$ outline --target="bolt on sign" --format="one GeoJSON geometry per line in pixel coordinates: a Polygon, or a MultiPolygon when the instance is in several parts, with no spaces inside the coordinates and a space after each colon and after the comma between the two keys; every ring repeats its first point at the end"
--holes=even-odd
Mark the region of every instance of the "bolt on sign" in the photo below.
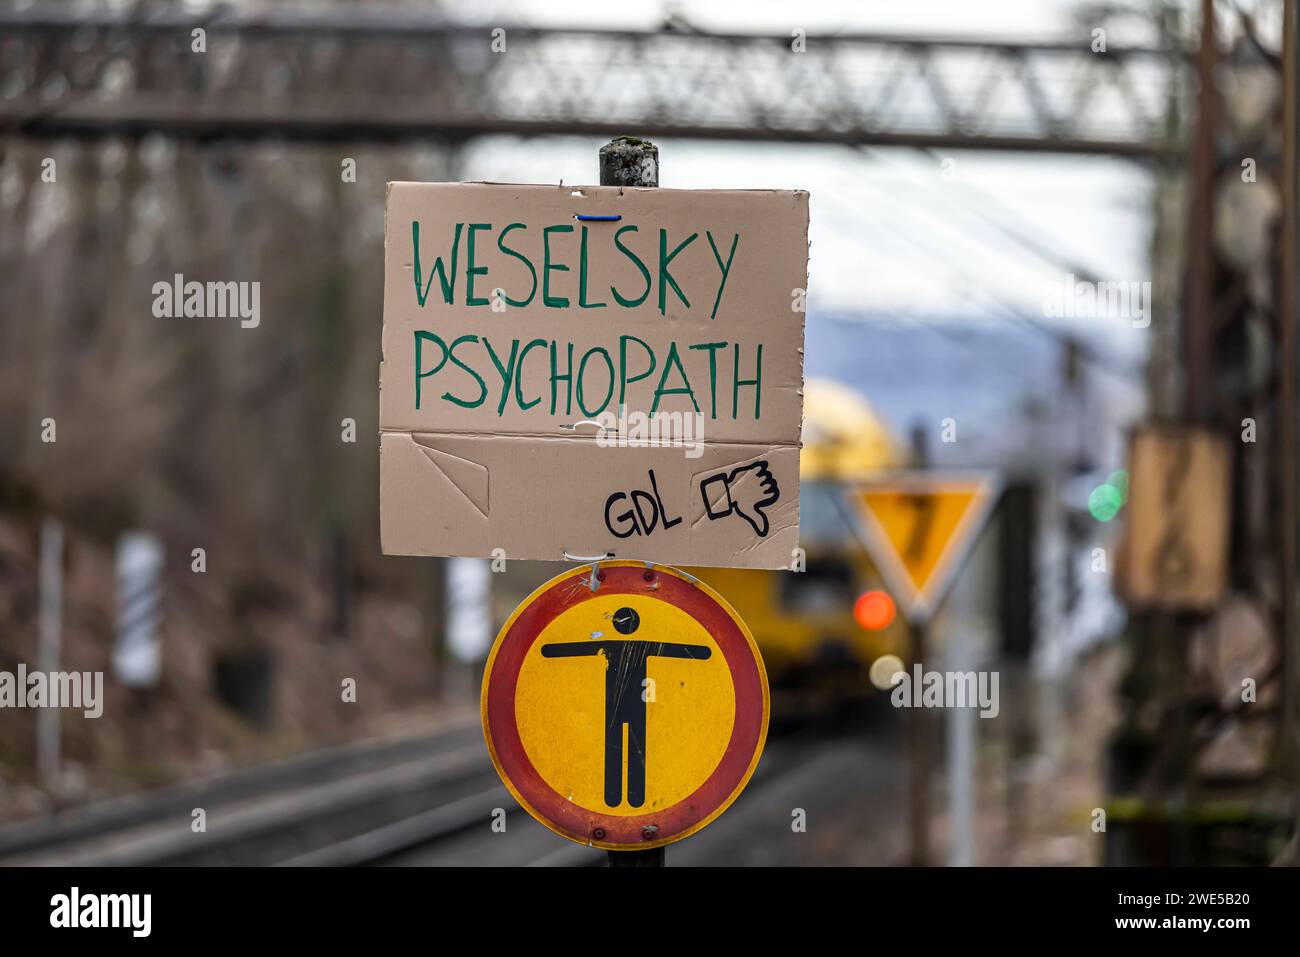
{"type": "Polygon", "coordinates": [[[381,540],[386,554],[498,557],[551,560],[619,556],[666,563],[784,569],[797,545],[804,297],[807,284],[808,194],[782,191],[698,191],[605,187],[390,183],[386,207],[384,326],[380,376],[381,540]]]}
{"type": "Polygon", "coordinates": [[[1001,490],[999,480],[991,473],[912,472],[853,488],[848,492],[859,536],[909,621],[917,625],[932,617],[982,530],[1001,490]]]}
{"type": "Polygon", "coordinates": [[[1119,591],[1132,606],[1176,610],[1207,610],[1217,605],[1226,591],[1230,501],[1231,497],[1230,458],[1226,444],[1216,435],[1201,428],[1174,426],[1149,426],[1135,430],[1130,439],[1126,536],[1117,565],[1119,591]]]}
{"type": "Polygon", "coordinates": [[[509,791],[536,820],[570,840],[611,850],[641,850],[672,843],[698,831],[722,813],[743,789],[758,763],[769,723],[769,692],[762,660],[747,626],[719,595],[685,572],[640,562],[615,561],[572,569],[541,586],[515,610],[495,640],[484,676],[481,701],[484,734],[494,763],[509,791]]]}

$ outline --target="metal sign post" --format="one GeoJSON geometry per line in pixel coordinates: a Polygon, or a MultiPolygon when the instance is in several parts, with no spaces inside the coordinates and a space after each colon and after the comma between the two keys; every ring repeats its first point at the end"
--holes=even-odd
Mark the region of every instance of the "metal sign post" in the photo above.
{"type": "MultiPolygon", "coordinates": [[[[57,518],[47,517],[41,525],[39,569],[39,667],[50,681],[60,668],[61,646],[61,616],[63,581],[63,558],[64,538],[62,524],[57,518]]],[[[42,781],[48,785],[56,785],[60,764],[60,710],[54,706],[39,709],[37,721],[37,744],[38,766],[42,781]]]]}
{"type": "MultiPolygon", "coordinates": [[[[659,157],[657,148],[652,142],[629,136],[621,136],[612,140],[599,150],[599,186],[659,187],[659,157]]],[[[626,852],[608,851],[609,866],[648,867],[665,866],[665,846],[652,849],[626,852]]]]}
{"type": "MultiPolygon", "coordinates": [[[[851,492],[847,507],[866,552],[879,569],[911,627],[911,662],[924,664],[929,654],[930,624],[984,526],[1001,491],[1000,479],[988,472],[948,473],[917,470],[865,484],[851,492]]],[[[923,867],[931,862],[929,825],[936,728],[925,708],[914,708],[907,718],[910,762],[909,797],[910,864],[923,867]]],[[[957,763],[950,765],[954,794],[954,863],[969,863],[971,824],[970,778],[973,766],[973,724],[966,723],[970,715],[953,715],[950,755],[957,763]]],[[[960,635],[955,640],[965,642],[968,636],[960,635]]],[[[920,449],[917,462],[925,461],[920,449]]]]}

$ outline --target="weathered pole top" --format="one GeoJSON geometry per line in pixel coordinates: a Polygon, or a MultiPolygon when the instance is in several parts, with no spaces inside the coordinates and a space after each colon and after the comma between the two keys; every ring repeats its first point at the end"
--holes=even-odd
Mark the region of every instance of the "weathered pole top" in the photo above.
{"type": "Polygon", "coordinates": [[[657,187],[659,182],[659,163],[658,148],[651,142],[634,136],[625,135],[616,137],[599,150],[600,185],[647,187],[657,187]]]}

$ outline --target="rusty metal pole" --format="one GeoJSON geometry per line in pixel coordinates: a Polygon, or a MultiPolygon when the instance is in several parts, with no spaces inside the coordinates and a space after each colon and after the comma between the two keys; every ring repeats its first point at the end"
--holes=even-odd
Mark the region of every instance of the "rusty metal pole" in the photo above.
{"type": "MultiPolygon", "coordinates": [[[[931,753],[931,729],[926,710],[922,707],[912,706],[907,716],[910,764],[909,785],[909,805],[910,865],[921,867],[930,863],[930,825],[931,753]]],[[[912,664],[924,664],[928,649],[928,622],[922,622],[912,626],[911,654],[912,664]]]]}
{"type": "MultiPolygon", "coordinates": [[[[909,756],[909,825],[910,847],[909,861],[912,866],[927,866],[930,862],[930,795],[932,784],[933,741],[931,721],[924,707],[910,707],[907,716],[907,733],[909,756]]],[[[924,667],[929,649],[929,619],[911,623],[910,664],[924,667]]],[[[925,427],[918,422],[912,429],[911,440],[914,469],[924,469],[929,464],[925,427]]]]}
{"type": "MultiPolygon", "coordinates": [[[[1300,155],[1297,140],[1300,130],[1300,18],[1297,14],[1297,0],[1287,0],[1284,9],[1283,48],[1283,227],[1281,239],[1281,285],[1279,325],[1279,386],[1278,417],[1279,490],[1282,522],[1280,568],[1281,642],[1283,668],[1282,697],[1284,735],[1292,749],[1289,765],[1294,768],[1300,744],[1300,610],[1297,583],[1298,497],[1297,452],[1296,335],[1297,311],[1300,307],[1297,271],[1300,266],[1300,171],[1296,170],[1300,155]]],[[[1297,842],[1293,839],[1290,863],[1298,863],[1297,842]]],[[[1300,806],[1293,810],[1300,822],[1300,806]]]]}
{"type": "MultiPolygon", "coordinates": [[[[1202,0],[1199,43],[1195,63],[1197,78],[1197,118],[1189,151],[1190,208],[1186,268],[1186,296],[1181,338],[1183,378],[1178,414],[1180,423],[1222,430],[1222,410],[1215,394],[1213,347],[1217,315],[1215,299],[1216,265],[1213,234],[1218,144],[1216,138],[1222,111],[1216,80],[1219,64],[1218,34],[1214,0],[1202,0]]],[[[1188,709],[1191,637],[1201,619],[1195,614],[1157,611],[1145,620],[1151,631],[1158,702],[1165,740],[1156,763],[1155,778],[1179,782],[1188,826],[1194,814],[1196,752],[1188,709]]],[[[1175,856],[1191,854],[1186,842],[1187,827],[1170,831],[1175,856]]]]}
{"type": "Polygon", "coordinates": [[[615,138],[599,150],[599,186],[659,187],[659,161],[658,148],[651,142],[635,137],[624,135],[615,138]]]}
{"type": "MultiPolygon", "coordinates": [[[[599,150],[599,186],[659,187],[659,162],[658,149],[653,143],[636,137],[624,135],[615,138],[599,150]]],[[[665,848],[661,847],[639,851],[607,851],[609,867],[665,867],[665,848]]]]}
{"type": "Polygon", "coordinates": [[[1215,156],[1215,132],[1218,114],[1215,74],[1217,55],[1214,5],[1213,0],[1203,0],[1200,43],[1197,59],[1197,74],[1199,86],[1197,123],[1191,148],[1191,209],[1187,271],[1187,301],[1183,335],[1183,360],[1185,375],[1182,408],[1183,418],[1202,425],[1209,424],[1211,405],[1211,354],[1213,289],[1212,232],[1215,156]]]}

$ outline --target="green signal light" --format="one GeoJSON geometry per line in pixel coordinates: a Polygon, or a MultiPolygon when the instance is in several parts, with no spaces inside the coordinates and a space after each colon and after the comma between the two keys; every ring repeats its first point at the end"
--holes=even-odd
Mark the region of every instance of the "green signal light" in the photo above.
{"type": "Polygon", "coordinates": [[[1124,505],[1124,495],[1113,485],[1108,482],[1095,488],[1089,496],[1088,505],[1089,511],[1093,518],[1102,522],[1110,522],[1124,505]]]}

